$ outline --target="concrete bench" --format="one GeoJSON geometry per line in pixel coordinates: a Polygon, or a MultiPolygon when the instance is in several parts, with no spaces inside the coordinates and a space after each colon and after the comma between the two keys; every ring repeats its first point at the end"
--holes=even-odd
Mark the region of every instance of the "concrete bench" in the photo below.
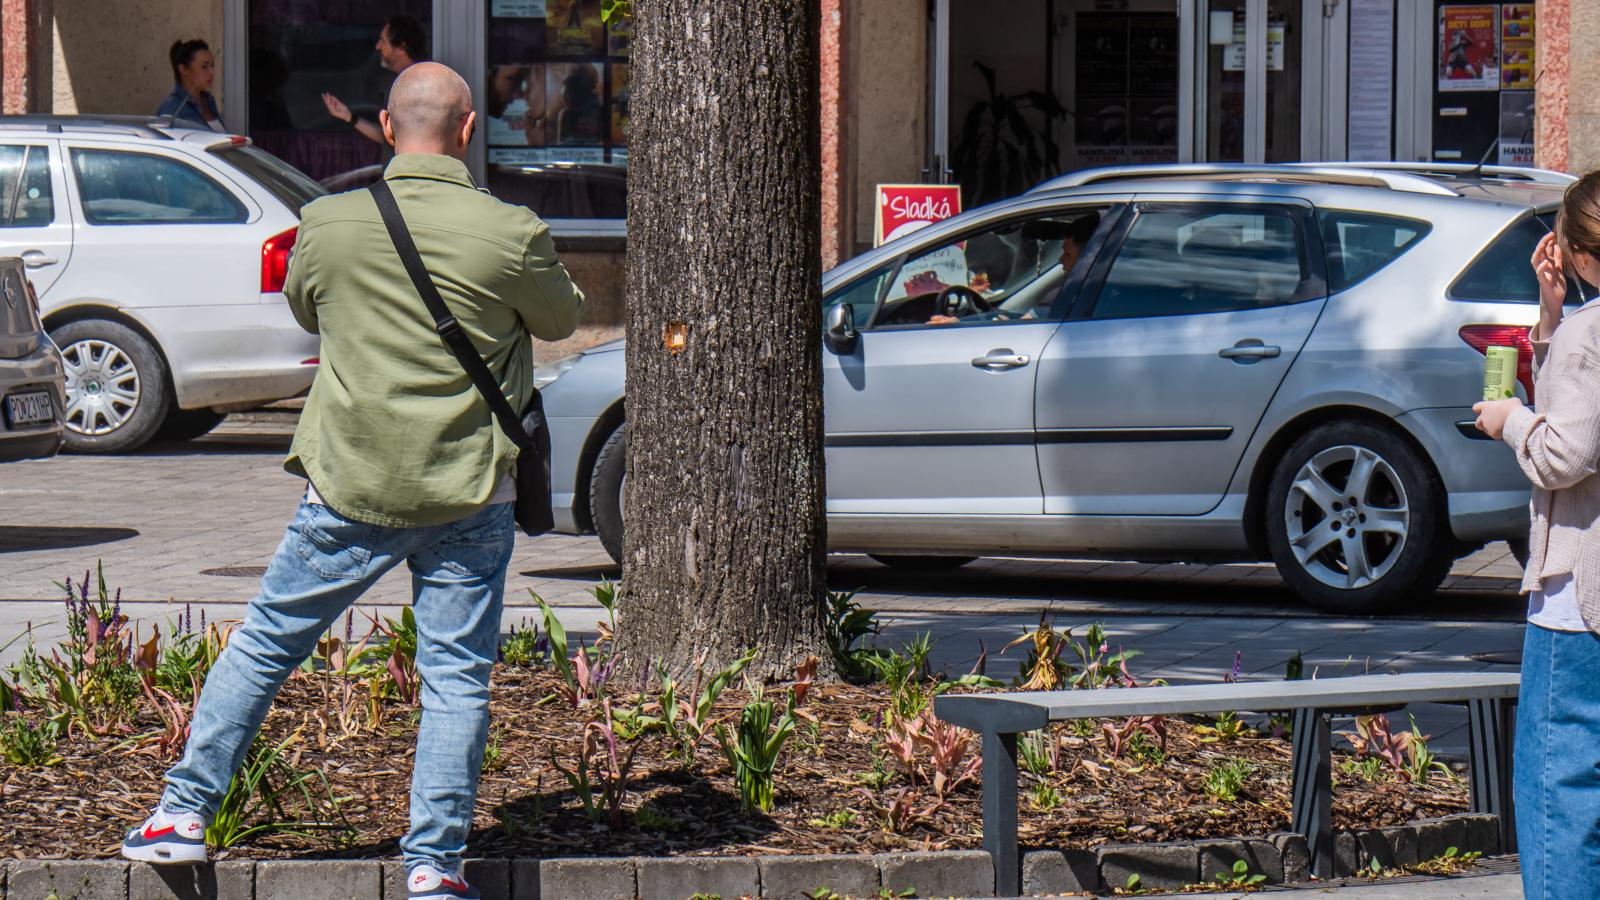
{"type": "Polygon", "coordinates": [[[1017,735],[1065,720],[1153,715],[1212,714],[1230,711],[1272,712],[1293,709],[1292,829],[1306,837],[1314,875],[1332,877],[1335,851],[1332,828],[1331,716],[1424,702],[1465,703],[1469,713],[1471,810],[1498,815],[1502,849],[1515,849],[1510,779],[1512,718],[1521,676],[1507,673],[1439,673],[1338,677],[1308,680],[1149,687],[1122,689],[946,695],[935,699],[935,712],[941,719],[981,734],[984,849],[992,855],[1000,897],[1019,895],[1021,875],[1017,838],[1017,735]]]}

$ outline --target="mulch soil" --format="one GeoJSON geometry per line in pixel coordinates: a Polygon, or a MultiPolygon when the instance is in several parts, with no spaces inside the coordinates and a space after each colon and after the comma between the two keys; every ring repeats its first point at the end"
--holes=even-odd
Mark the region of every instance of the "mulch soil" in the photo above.
{"type": "MultiPolygon", "coordinates": [[[[911,806],[918,814],[897,833],[887,829],[882,811],[907,780],[879,750],[885,688],[816,684],[803,706],[817,727],[802,723],[784,750],[772,814],[743,816],[732,772],[710,740],[700,746],[693,768],[667,756],[668,744],[659,737],[643,738],[629,778],[622,826],[590,822],[564,776],[551,767],[550,753],[570,770],[579,754],[582,727],[599,705],[576,709],[555,696],[559,679],[547,670],[501,666],[496,670],[492,711],[499,758],[482,779],[469,855],[487,857],[625,856],[854,853],[972,848],[981,846],[980,792],[975,780],[963,784],[938,806],[926,785],[911,806]],[[869,790],[875,757],[891,773],[886,783],[869,790]]],[[[1020,803],[1020,836],[1025,845],[1057,847],[1265,834],[1287,828],[1290,803],[1290,743],[1266,736],[1203,744],[1193,720],[1169,720],[1166,758],[1156,765],[1109,757],[1105,739],[1087,728],[1057,727],[1063,746],[1058,770],[1039,779],[1024,772],[1020,803]],[[1237,800],[1213,803],[1201,786],[1208,769],[1232,758],[1255,766],[1237,800]],[[1047,811],[1036,804],[1041,779],[1054,788],[1060,803],[1047,811]]],[[[286,686],[265,727],[274,742],[298,732],[294,765],[325,772],[345,831],[264,836],[228,852],[243,858],[393,857],[405,828],[417,709],[391,701],[379,726],[340,736],[327,702],[329,675],[296,675],[286,686]]],[[[77,738],[60,743],[58,765],[27,769],[0,762],[0,855],[31,858],[114,857],[122,836],[155,806],[169,758],[161,758],[152,741],[77,738]]],[[[1390,779],[1373,782],[1339,776],[1336,755],[1335,828],[1367,828],[1466,810],[1467,786],[1438,772],[1423,786],[1390,779]]],[[[736,718],[744,692],[730,688],[718,708],[736,718]]],[[[157,727],[148,716],[137,727],[157,727]]]]}

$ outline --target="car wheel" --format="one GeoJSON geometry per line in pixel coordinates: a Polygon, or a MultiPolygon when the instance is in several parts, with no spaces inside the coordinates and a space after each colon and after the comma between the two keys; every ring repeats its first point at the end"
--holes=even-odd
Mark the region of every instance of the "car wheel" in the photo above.
{"type": "Polygon", "coordinates": [[[909,555],[868,554],[873,560],[892,568],[914,571],[933,572],[955,570],[977,559],[977,557],[965,556],[909,555]]]}
{"type": "Polygon", "coordinates": [[[171,402],[164,360],[147,338],[127,326],[107,320],[90,319],[71,322],[52,331],[50,335],[61,351],[67,375],[67,403],[64,434],[66,450],[79,453],[114,453],[134,450],[150,440],[166,419],[171,402]]]}
{"type": "Polygon", "coordinates": [[[599,454],[591,477],[590,490],[590,513],[597,534],[608,555],[618,564],[622,564],[623,542],[623,494],[626,478],[625,467],[627,452],[627,432],[625,423],[608,437],[599,454]]]}
{"type": "Polygon", "coordinates": [[[218,413],[208,409],[175,410],[169,414],[155,435],[155,440],[178,441],[186,441],[201,437],[215,429],[226,417],[226,413],[218,413]]]}
{"type": "Polygon", "coordinates": [[[1317,427],[1294,442],[1275,468],[1268,493],[1266,522],[1269,549],[1282,577],[1307,603],[1339,613],[1372,613],[1386,610],[1407,596],[1432,594],[1447,573],[1457,547],[1443,520],[1444,496],[1443,486],[1418,452],[1390,430],[1362,422],[1339,422],[1317,427]]]}

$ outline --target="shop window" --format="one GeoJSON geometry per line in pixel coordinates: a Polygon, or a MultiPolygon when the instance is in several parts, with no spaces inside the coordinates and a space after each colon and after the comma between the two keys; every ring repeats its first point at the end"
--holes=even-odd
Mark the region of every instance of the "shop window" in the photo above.
{"type": "Polygon", "coordinates": [[[386,20],[404,13],[417,19],[431,35],[431,0],[341,0],[335,4],[314,0],[249,0],[249,132],[257,145],[335,191],[364,186],[377,179],[389,155],[388,148],[366,137],[330,115],[322,97],[326,93],[341,99],[355,115],[375,124],[395,75],[383,67],[375,46],[386,20]]]}
{"type": "Polygon", "coordinates": [[[608,26],[601,20],[601,0],[490,0],[485,135],[487,147],[487,187],[500,199],[525,205],[545,219],[620,219],[626,216],[626,173],[629,120],[631,22],[620,18],[608,26]]]}

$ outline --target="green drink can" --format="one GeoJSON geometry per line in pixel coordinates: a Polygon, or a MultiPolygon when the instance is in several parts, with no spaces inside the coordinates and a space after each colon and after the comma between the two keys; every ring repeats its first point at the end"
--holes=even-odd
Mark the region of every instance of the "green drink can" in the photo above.
{"type": "Polygon", "coordinates": [[[1516,347],[1490,346],[1486,348],[1483,395],[1483,400],[1495,400],[1511,398],[1516,395],[1517,373],[1519,362],[1519,351],[1516,347]]]}

